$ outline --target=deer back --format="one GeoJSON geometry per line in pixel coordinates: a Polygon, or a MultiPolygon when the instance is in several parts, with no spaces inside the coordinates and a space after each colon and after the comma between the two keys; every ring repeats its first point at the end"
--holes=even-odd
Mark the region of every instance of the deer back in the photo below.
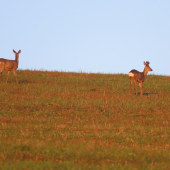
{"type": "Polygon", "coordinates": [[[143,82],[144,80],[144,76],[143,72],[140,72],[136,70],[131,70],[129,73],[129,77],[133,77],[133,79],[139,82],[143,82]]]}

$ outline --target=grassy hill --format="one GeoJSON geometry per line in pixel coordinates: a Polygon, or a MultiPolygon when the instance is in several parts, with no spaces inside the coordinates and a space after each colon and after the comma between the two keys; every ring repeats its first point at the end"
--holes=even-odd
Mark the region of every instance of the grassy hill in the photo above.
{"type": "MultiPolygon", "coordinates": [[[[143,97],[134,94],[133,88],[131,95],[128,94],[129,82],[128,76],[124,74],[97,74],[77,73],[17,70],[19,84],[16,84],[13,73],[11,73],[7,84],[0,80],[0,169],[70,169],[90,169],[94,170],[103,169],[165,169],[169,169],[170,163],[170,77],[166,76],[148,75],[143,85],[143,97]]],[[[6,72],[2,75],[6,80],[6,72]]],[[[139,92],[139,86],[137,86],[139,92]]]]}

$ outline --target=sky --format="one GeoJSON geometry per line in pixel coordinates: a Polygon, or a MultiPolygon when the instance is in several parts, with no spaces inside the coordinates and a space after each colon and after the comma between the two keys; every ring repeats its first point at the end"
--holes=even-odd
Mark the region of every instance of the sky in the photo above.
{"type": "Polygon", "coordinates": [[[58,71],[71,72],[99,73],[120,74],[118,73],[128,74],[130,70],[135,69],[142,72],[144,68],[143,61],[150,61],[150,67],[154,70],[149,74],[164,75],[170,76],[170,0],[91,0],[10,0],[0,2],[0,44],[1,54],[0,58],[11,59],[15,58],[14,54],[12,50],[16,51],[21,50],[19,58],[19,69],[58,71]]]}

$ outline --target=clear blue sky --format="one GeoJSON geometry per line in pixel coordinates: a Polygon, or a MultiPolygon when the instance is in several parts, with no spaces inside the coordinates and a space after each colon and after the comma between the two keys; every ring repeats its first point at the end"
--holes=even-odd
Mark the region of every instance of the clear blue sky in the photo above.
{"type": "Polygon", "coordinates": [[[19,61],[19,69],[41,70],[42,69],[52,71],[84,72],[91,73],[127,73],[132,69],[143,71],[144,66],[142,61],[150,61],[150,67],[154,70],[150,74],[166,75],[170,75],[170,1],[166,0],[104,0],[18,0],[0,1],[0,44],[1,54],[0,58],[14,59],[13,49],[17,51],[21,50],[19,61]]]}

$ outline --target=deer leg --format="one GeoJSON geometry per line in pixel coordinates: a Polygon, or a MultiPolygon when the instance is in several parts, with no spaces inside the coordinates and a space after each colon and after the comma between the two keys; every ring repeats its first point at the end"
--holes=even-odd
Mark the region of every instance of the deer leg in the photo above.
{"type": "Polygon", "coordinates": [[[2,82],[3,80],[2,72],[0,74],[1,74],[2,82]]]}
{"type": "Polygon", "coordinates": [[[136,81],[134,81],[134,86],[135,94],[137,95],[136,85],[136,81]]]}
{"type": "Polygon", "coordinates": [[[14,75],[16,80],[17,85],[18,84],[17,75],[16,74],[16,70],[13,70],[14,75]]]}
{"type": "MultiPolygon", "coordinates": [[[[0,72],[2,80],[3,82],[3,75],[2,74],[5,68],[4,66],[5,65],[0,65],[0,72]]],[[[1,61],[0,63],[1,64],[1,61]]]]}
{"type": "Polygon", "coordinates": [[[142,82],[140,83],[139,84],[140,88],[141,96],[143,96],[142,86],[142,82]]]}
{"type": "Polygon", "coordinates": [[[9,77],[10,71],[8,71],[8,74],[6,82],[7,83],[9,77]]]}

